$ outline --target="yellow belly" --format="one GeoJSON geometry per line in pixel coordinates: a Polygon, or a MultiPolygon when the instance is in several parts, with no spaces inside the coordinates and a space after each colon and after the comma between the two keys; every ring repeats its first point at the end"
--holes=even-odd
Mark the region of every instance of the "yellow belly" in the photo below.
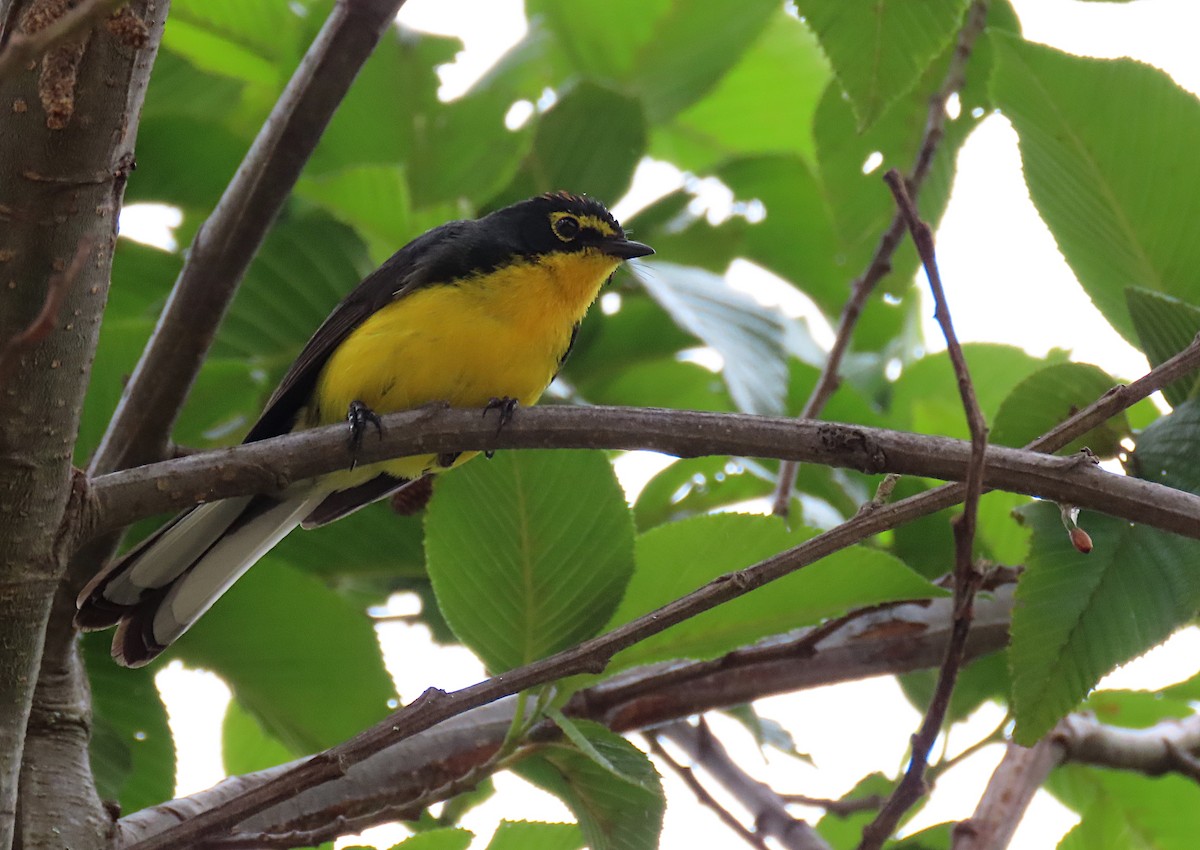
{"type": "MultiPolygon", "coordinates": [[[[358,400],[380,414],[412,409],[440,400],[459,407],[481,407],[494,398],[511,397],[526,406],[534,404],[551,382],[568,348],[573,327],[580,320],[617,263],[611,258],[588,254],[510,267],[485,277],[420,289],[382,308],[360,325],[335,351],[320,374],[313,399],[302,420],[307,427],[344,422],[351,402],[358,400]]],[[[370,479],[381,470],[406,479],[443,469],[434,454],[402,458],[335,475],[338,488],[370,479]]],[[[478,453],[461,454],[453,465],[459,465],[478,453]]]]}

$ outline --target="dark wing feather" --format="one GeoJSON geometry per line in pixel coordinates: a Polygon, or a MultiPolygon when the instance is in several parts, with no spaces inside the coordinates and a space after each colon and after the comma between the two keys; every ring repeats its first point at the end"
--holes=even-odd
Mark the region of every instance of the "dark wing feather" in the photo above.
{"type": "Polygon", "coordinates": [[[286,433],[292,430],[297,415],[309,400],[321,370],[331,355],[356,327],[389,302],[423,286],[439,282],[440,256],[471,228],[472,222],[454,221],[433,229],[409,243],[364,279],[330,314],[305,345],[268,401],[264,410],[243,441],[252,442],[286,433]]]}

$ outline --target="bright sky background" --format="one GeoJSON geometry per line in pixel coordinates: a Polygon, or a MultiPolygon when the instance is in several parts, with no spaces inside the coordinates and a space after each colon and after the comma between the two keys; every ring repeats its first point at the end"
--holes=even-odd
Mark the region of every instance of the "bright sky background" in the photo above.
{"type": "MultiPolygon", "coordinates": [[[[1144,373],[1146,361],[1108,327],[1077,284],[1029,200],[1021,175],[1015,133],[1003,116],[991,116],[974,132],[960,155],[957,182],[938,236],[939,262],[960,339],[1005,342],[1041,355],[1051,347],[1070,348],[1077,360],[1097,363],[1124,379],[1144,373]]],[[[779,791],[837,797],[872,770],[895,774],[903,764],[907,742],[920,719],[888,677],[761,700],[760,713],[787,724],[817,767],[810,767],[783,756],[762,757],[738,724],[717,716],[713,727],[744,768],[779,791]]],[[[1075,53],[1104,57],[1131,56],[1162,68],[1193,93],[1200,90],[1200,56],[1194,44],[1200,29],[1200,4],[1192,0],[1138,0],[1128,3],[1078,2],[1074,0],[1014,0],[1027,37],[1075,53]]],[[[454,64],[442,69],[443,97],[458,96],[526,31],[521,0],[408,0],[399,18],[409,27],[461,37],[466,48],[454,64]]],[[[211,675],[185,670],[176,662],[160,675],[174,727],[188,730],[181,738],[179,793],[191,793],[221,778],[219,731],[226,691],[211,675]]],[[[433,646],[424,628],[391,623],[379,627],[382,642],[403,699],[412,699],[428,685],[452,690],[483,678],[483,670],[467,651],[433,646]]],[[[663,848],[745,846],[660,765],[669,797],[663,848]]],[[[1192,676],[1200,669],[1200,630],[1190,629],[1101,683],[1106,687],[1156,688],[1192,676]]],[[[995,745],[980,752],[946,775],[912,829],[968,816],[1002,753],[995,745]]],[[[498,819],[567,820],[569,815],[559,802],[511,777],[500,776],[500,798],[473,811],[465,821],[483,848],[498,819]]],[[[1051,850],[1076,818],[1041,791],[1011,846],[1023,850],[1051,850]]],[[[646,162],[639,171],[632,195],[616,207],[623,216],[679,185],[684,177],[668,165],[646,162]]],[[[993,704],[952,731],[951,753],[988,734],[1004,717],[993,704]]],[[[760,292],[778,291],[765,271],[740,262],[730,277],[760,292]]],[[[388,828],[371,831],[365,839],[386,848],[405,833],[388,828]]],[[[627,489],[636,488],[652,467],[621,469],[627,489]]],[[[929,308],[926,331],[932,349],[943,347],[929,308]]],[[[133,230],[136,210],[121,223],[133,230]]],[[[396,599],[397,614],[409,603],[396,599]]]]}

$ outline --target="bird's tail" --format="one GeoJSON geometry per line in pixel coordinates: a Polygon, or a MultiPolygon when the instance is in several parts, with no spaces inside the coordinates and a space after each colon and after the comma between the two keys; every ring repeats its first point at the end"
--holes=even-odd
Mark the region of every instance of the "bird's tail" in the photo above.
{"type": "Polygon", "coordinates": [[[112,647],[113,658],[127,667],[143,666],[182,635],[241,575],[298,524],[326,494],[310,492],[289,498],[249,496],[202,504],[184,512],[99,573],[79,594],[75,622],[80,629],[92,630],[118,625],[112,647]]]}

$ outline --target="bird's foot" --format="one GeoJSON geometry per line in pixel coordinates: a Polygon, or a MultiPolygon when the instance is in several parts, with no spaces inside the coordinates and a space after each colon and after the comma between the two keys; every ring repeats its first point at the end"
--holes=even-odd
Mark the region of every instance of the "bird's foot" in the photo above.
{"type": "MultiPolygon", "coordinates": [[[[482,410],[485,418],[490,410],[495,410],[499,411],[499,420],[497,425],[496,434],[498,435],[505,425],[510,422],[519,403],[515,398],[506,396],[491,398],[482,410]]],[[[494,450],[488,450],[483,453],[489,460],[494,454],[494,450]]]]}
{"type": "Polygon", "coordinates": [[[368,424],[373,425],[377,432],[379,439],[382,439],[383,431],[381,419],[369,406],[359,400],[355,400],[350,403],[347,413],[347,421],[349,425],[348,447],[351,454],[351,470],[356,467],[358,460],[358,455],[368,424]]]}

